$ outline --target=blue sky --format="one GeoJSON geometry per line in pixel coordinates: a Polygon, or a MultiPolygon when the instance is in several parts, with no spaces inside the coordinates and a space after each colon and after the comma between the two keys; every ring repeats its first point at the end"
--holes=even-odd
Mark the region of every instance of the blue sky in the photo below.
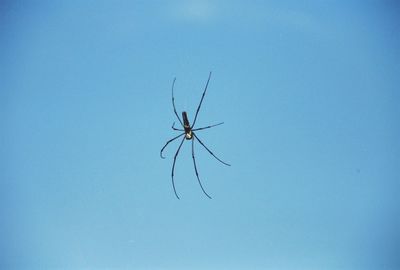
{"type": "Polygon", "coordinates": [[[394,1],[117,1],[3,1],[0,7],[0,203],[0,265],[5,269],[399,269],[400,261],[395,255],[400,248],[399,173],[400,156],[399,129],[399,5],[394,1]],[[175,92],[178,112],[187,111],[192,120],[210,71],[214,72],[196,125],[203,126],[224,121],[224,125],[198,132],[199,136],[214,153],[233,166],[227,167],[219,163],[196,143],[195,149],[199,173],[205,188],[214,199],[206,198],[197,183],[191,157],[190,142],[185,142],[177,161],[175,179],[180,201],[174,197],[170,176],[173,156],[179,143],[171,144],[166,150],[167,159],[161,160],[158,153],[166,141],[177,134],[170,128],[174,118],[171,102],[172,78],[177,77],[175,92]]]}

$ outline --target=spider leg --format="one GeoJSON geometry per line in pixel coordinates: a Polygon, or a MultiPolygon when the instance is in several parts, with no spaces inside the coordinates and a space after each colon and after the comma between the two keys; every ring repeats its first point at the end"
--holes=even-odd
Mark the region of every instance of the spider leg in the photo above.
{"type": "Polygon", "coordinates": [[[192,140],[192,155],[195,171],[198,181],[199,184],[204,194],[210,199],[212,199],[207,193],[204,189],[200,180],[197,169],[194,153],[194,137],[192,140]]]}
{"type": "Polygon", "coordinates": [[[223,122],[213,125],[208,126],[194,129],[191,130],[194,131],[202,130],[214,127],[220,125],[221,125],[225,122],[223,122]]]}
{"type": "Polygon", "coordinates": [[[207,148],[204,144],[198,137],[194,132],[193,135],[199,142],[212,156],[225,165],[230,166],[231,166],[231,165],[223,161],[213,154],[213,152],[207,148]]]}
{"type": "Polygon", "coordinates": [[[210,72],[209,75],[205,88],[203,93],[198,107],[193,121],[192,128],[194,127],[197,117],[198,114],[202,104],[207,88],[211,77],[212,72],[210,72]]]}
{"type": "Polygon", "coordinates": [[[175,122],[173,122],[172,129],[175,130],[180,131],[184,131],[184,129],[181,129],[175,128],[175,122]]]}
{"type": "Polygon", "coordinates": [[[175,195],[178,199],[180,199],[178,195],[177,194],[174,181],[174,170],[177,156],[185,139],[185,138],[184,136],[178,148],[174,157],[174,159],[172,169],[171,175],[172,179],[172,183],[175,195]]]}
{"type": "Polygon", "coordinates": [[[160,151],[160,157],[164,159],[166,158],[164,157],[163,157],[162,153],[163,151],[169,143],[173,141],[181,136],[185,134],[186,133],[181,133],[181,134],[173,138],[168,141],[167,142],[164,146],[160,151]]]}
{"type": "Polygon", "coordinates": [[[176,80],[176,76],[173,81],[172,88],[172,101],[174,112],[179,121],[183,128],[183,124],[182,121],[178,115],[176,109],[174,99],[174,85],[176,80]]]}

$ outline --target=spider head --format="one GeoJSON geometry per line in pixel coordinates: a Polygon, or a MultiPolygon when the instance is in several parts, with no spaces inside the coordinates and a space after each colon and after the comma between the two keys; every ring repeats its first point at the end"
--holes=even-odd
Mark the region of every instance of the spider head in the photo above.
{"type": "Polygon", "coordinates": [[[193,137],[193,132],[190,130],[186,131],[188,132],[185,131],[185,136],[186,140],[191,140],[193,137]]]}

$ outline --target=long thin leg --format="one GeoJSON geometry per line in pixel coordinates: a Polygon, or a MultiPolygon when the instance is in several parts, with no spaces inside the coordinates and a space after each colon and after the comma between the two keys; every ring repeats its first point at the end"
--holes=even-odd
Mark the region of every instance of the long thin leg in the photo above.
{"type": "Polygon", "coordinates": [[[185,138],[184,136],[178,148],[174,157],[174,159],[173,163],[171,176],[172,178],[172,183],[174,191],[175,194],[178,199],[180,199],[178,195],[177,194],[174,181],[174,170],[177,156],[185,139],[185,138]]]}
{"type": "Polygon", "coordinates": [[[194,137],[192,140],[192,155],[195,171],[198,181],[199,184],[203,192],[207,197],[211,199],[211,198],[204,189],[200,180],[197,169],[194,153],[194,137]]]}
{"type": "Polygon", "coordinates": [[[192,128],[196,125],[195,124],[197,117],[198,114],[203,100],[208,86],[211,76],[212,72],[210,72],[209,75],[205,88],[203,93],[198,107],[193,121],[192,128]]]}
{"type": "Polygon", "coordinates": [[[181,129],[175,128],[175,122],[173,122],[172,129],[178,131],[184,131],[184,129],[181,129]]]}
{"type": "Polygon", "coordinates": [[[163,157],[162,153],[163,151],[169,143],[173,141],[181,136],[185,134],[186,133],[182,133],[177,136],[173,138],[168,141],[167,142],[164,146],[160,151],[160,157],[164,159],[166,158],[164,157],[163,157]]]}
{"type": "Polygon", "coordinates": [[[183,128],[183,124],[182,121],[178,115],[176,109],[174,99],[174,85],[176,80],[176,76],[173,81],[172,88],[172,101],[174,112],[179,121],[183,128]]]}
{"type": "Polygon", "coordinates": [[[194,129],[191,130],[194,131],[202,130],[214,127],[220,125],[221,125],[225,122],[223,122],[213,125],[208,126],[194,129]]]}
{"type": "Polygon", "coordinates": [[[194,132],[193,134],[194,136],[205,149],[215,158],[222,163],[228,166],[232,166],[231,165],[223,161],[214,155],[212,151],[207,148],[204,144],[198,137],[194,132]]]}

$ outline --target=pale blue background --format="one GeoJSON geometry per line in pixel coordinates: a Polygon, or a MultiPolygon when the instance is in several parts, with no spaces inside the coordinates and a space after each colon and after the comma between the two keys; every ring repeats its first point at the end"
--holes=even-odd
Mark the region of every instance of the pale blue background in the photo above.
{"type": "Polygon", "coordinates": [[[1,1],[0,8],[0,212],[0,269],[400,269],[399,167],[400,161],[399,103],[400,61],[399,48],[400,10],[397,1],[192,1],[1,1]],[[176,75],[176,99],[178,111],[187,110],[191,120],[210,71],[214,71],[198,122],[199,126],[225,121],[224,125],[199,133],[200,138],[222,159],[233,164],[231,168],[220,164],[199,146],[196,151],[200,175],[212,201],[203,195],[195,177],[189,144],[184,145],[176,166],[176,185],[182,200],[175,199],[171,184],[170,171],[177,142],[166,149],[167,160],[160,159],[159,150],[167,140],[177,134],[169,128],[174,120],[170,97],[171,82],[176,75]]]}

